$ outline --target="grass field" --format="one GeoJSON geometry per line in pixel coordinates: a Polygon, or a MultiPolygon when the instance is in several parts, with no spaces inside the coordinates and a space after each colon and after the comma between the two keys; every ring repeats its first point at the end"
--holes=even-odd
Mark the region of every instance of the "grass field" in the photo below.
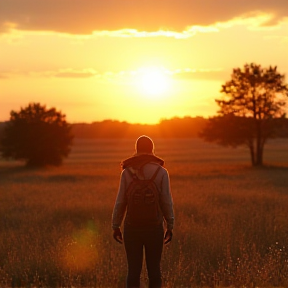
{"type": "MultiPolygon", "coordinates": [[[[167,139],[155,139],[156,154],[165,159],[167,168],[170,174],[176,219],[173,242],[164,248],[162,267],[164,280],[166,288],[196,287],[288,287],[288,205],[288,140],[276,140],[267,145],[264,156],[265,168],[251,168],[249,154],[245,149],[228,149],[205,143],[197,139],[183,140],[167,139]]],[[[120,174],[119,162],[133,153],[134,140],[76,140],[71,154],[62,167],[27,170],[20,163],[0,161],[0,287],[125,287],[126,266],[124,248],[112,239],[110,221],[120,174]]],[[[143,275],[143,287],[146,287],[146,271],[143,275]]]]}

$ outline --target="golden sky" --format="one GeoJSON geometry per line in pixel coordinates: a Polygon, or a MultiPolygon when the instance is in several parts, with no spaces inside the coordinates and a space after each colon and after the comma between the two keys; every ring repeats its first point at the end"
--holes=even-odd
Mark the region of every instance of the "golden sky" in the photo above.
{"type": "Polygon", "coordinates": [[[239,1],[223,0],[203,0],[199,1],[183,0],[43,0],[0,0],[0,121],[8,120],[11,110],[18,110],[32,102],[38,102],[49,107],[54,107],[66,114],[69,122],[90,122],[111,119],[136,123],[156,123],[163,118],[190,116],[211,116],[216,114],[217,108],[214,99],[221,97],[220,90],[222,84],[229,80],[233,68],[242,67],[246,63],[254,62],[263,66],[278,66],[278,71],[285,74],[288,83],[288,7],[287,0],[243,0],[239,1]]]}

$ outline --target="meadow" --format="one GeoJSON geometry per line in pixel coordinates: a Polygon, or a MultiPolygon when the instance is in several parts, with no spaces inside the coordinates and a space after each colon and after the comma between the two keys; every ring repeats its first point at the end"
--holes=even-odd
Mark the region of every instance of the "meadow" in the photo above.
{"type": "MultiPolygon", "coordinates": [[[[251,167],[248,151],[243,148],[231,149],[205,143],[198,139],[154,139],[156,147],[156,154],[164,159],[170,175],[176,220],[173,241],[165,247],[162,262],[163,277],[166,288],[201,287],[288,287],[288,140],[274,140],[267,144],[264,154],[265,167],[259,168],[251,167]]],[[[120,172],[120,161],[133,154],[134,139],[112,140],[90,140],[76,139],[72,151],[61,167],[48,167],[40,169],[26,169],[22,163],[0,161],[0,287],[113,287],[125,287],[126,267],[124,247],[112,239],[111,216],[117,191],[120,172]]],[[[143,270],[143,288],[147,285],[147,273],[143,270]]]]}

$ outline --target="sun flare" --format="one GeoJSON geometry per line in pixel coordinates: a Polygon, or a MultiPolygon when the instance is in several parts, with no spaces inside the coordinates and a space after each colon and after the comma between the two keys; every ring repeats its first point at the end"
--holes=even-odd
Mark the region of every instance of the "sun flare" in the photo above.
{"type": "Polygon", "coordinates": [[[169,87],[169,78],[167,74],[164,70],[156,67],[150,67],[146,68],[143,68],[139,70],[139,83],[138,87],[143,94],[148,97],[156,97],[158,98],[164,96],[167,91],[169,87]]]}

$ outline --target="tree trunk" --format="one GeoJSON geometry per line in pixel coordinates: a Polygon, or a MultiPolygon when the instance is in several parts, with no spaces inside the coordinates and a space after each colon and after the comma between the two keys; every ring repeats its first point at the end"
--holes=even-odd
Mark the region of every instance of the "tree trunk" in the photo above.
{"type": "Polygon", "coordinates": [[[263,149],[262,145],[257,146],[259,145],[257,145],[256,157],[255,166],[262,166],[263,164],[263,149]]]}
{"type": "Polygon", "coordinates": [[[257,161],[261,164],[257,164],[260,165],[262,166],[263,165],[263,161],[264,147],[265,144],[267,139],[264,137],[262,137],[261,142],[260,149],[258,153],[259,155],[257,157],[257,161]]]}
{"type": "Polygon", "coordinates": [[[255,158],[254,166],[262,166],[263,164],[263,146],[262,141],[263,143],[262,134],[262,123],[260,119],[258,119],[256,123],[256,127],[257,131],[256,136],[256,160],[255,158]]]}
{"type": "Polygon", "coordinates": [[[250,152],[251,162],[252,166],[255,166],[255,153],[254,149],[253,140],[251,140],[248,145],[250,152]]]}

